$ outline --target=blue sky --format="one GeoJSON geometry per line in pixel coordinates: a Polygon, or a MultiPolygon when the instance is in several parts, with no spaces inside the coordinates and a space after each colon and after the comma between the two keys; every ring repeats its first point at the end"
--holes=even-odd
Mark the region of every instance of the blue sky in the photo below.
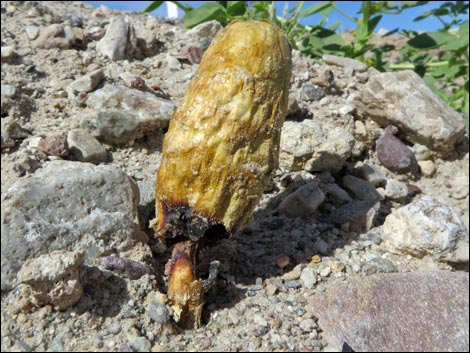
{"type": "MultiPolygon", "coordinates": [[[[431,17],[418,22],[413,22],[413,19],[427,10],[436,8],[446,1],[434,1],[426,5],[415,8],[408,9],[402,15],[385,15],[377,26],[376,30],[383,28],[390,30],[396,28],[419,31],[419,30],[430,31],[435,31],[442,27],[438,19],[431,17]]],[[[95,7],[104,4],[113,9],[133,11],[140,11],[150,4],[152,1],[83,1],[95,7]]],[[[351,16],[359,17],[358,13],[362,1],[337,1],[337,7],[351,16]]],[[[339,21],[343,23],[338,30],[342,31],[355,28],[355,24],[334,11],[329,15],[327,26],[335,23],[339,21]]],[[[321,19],[321,15],[314,15],[301,20],[302,25],[309,25],[316,24],[321,19]]],[[[292,6],[293,1],[276,1],[278,15],[282,15],[282,12],[286,3],[290,6],[292,6]]],[[[157,16],[166,16],[166,5],[163,5],[152,13],[157,16]]],[[[198,7],[207,1],[182,1],[182,3],[189,3],[194,7],[198,7]]],[[[322,1],[305,1],[304,8],[307,8],[322,1]]],[[[180,9],[180,18],[184,14],[180,9]]]]}

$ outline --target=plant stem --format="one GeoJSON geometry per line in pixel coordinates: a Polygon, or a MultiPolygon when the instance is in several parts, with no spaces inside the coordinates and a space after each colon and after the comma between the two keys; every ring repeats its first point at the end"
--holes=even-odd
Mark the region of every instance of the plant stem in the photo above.
{"type": "MultiPolygon", "coordinates": [[[[390,69],[397,69],[401,70],[408,69],[415,69],[416,67],[416,65],[412,64],[392,64],[388,67],[390,67],[390,69]]],[[[425,64],[426,67],[438,67],[449,66],[449,62],[447,61],[443,61],[439,62],[429,63],[425,64]]]]}

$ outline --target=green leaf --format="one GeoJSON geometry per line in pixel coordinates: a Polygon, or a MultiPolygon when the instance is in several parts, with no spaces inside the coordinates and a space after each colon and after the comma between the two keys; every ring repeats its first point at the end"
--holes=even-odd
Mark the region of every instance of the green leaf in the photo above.
{"type": "Polygon", "coordinates": [[[439,47],[445,44],[455,38],[455,37],[450,34],[446,32],[426,32],[428,33],[423,33],[411,39],[406,43],[413,48],[424,50],[422,49],[431,49],[439,47]]]}
{"type": "Polygon", "coordinates": [[[341,26],[342,22],[339,21],[335,23],[328,27],[328,29],[332,31],[336,31],[336,29],[337,29],[341,26]]]}
{"type": "Polygon", "coordinates": [[[332,7],[332,6],[331,2],[324,2],[317,4],[310,7],[305,10],[300,12],[299,17],[307,17],[314,14],[325,10],[332,7]]]}
{"type": "Polygon", "coordinates": [[[165,2],[163,1],[153,1],[145,8],[144,8],[143,12],[151,12],[158,8],[159,7],[165,2]]]}
{"type": "Polygon", "coordinates": [[[450,51],[456,51],[463,47],[468,46],[468,42],[467,44],[462,42],[462,39],[455,36],[453,36],[453,38],[446,42],[444,46],[444,49],[450,51]]]}
{"type": "Polygon", "coordinates": [[[468,44],[469,28],[469,22],[468,20],[461,24],[461,25],[459,28],[459,37],[462,39],[467,41],[467,45],[468,44]]]}
{"type": "Polygon", "coordinates": [[[240,16],[245,14],[247,10],[247,6],[246,1],[228,1],[227,4],[226,11],[229,16],[240,16]]]}
{"type": "Polygon", "coordinates": [[[186,13],[187,12],[192,10],[194,8],[190,5],[184,5],[179,1],[172,1],[175,5],[186,13]]]}
{"type": "Polygon", "coordinates": [[[224,25],[227,25],[226,11],[224,7],[220,4],[213,2],[208,2],[197,8],[193,9],[185,14],[182,20],[184,24],[187,28],[192,28],[202,23],[213,20],[216,20],[220,22],[224,25]]]}
{"type": "Polygon", "coordinates": [[[373,32],[377,25],[380,21],[382,17],[383,16],[379,15],[374,17],[368,21],[368,29],[369,33],[373,32]]]}
{"type": "Polygon", "coordinates": [[[406,8],[418,6],[424,5],[430,2],[428,1],[400,1],[402,8],[406,8]]]}

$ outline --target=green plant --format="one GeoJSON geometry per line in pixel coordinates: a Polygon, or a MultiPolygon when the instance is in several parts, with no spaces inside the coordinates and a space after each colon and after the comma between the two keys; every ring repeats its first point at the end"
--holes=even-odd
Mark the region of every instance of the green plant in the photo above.
{"type": "Polygon", "coordinates": [[[403,58],[401,63],[388,65],[390,70],[412,69],[420,75],[432,90],[457,111],[463,112],[467,127],[469,127],[469,20],[463,21],[458,15],[467,14],[469,7],[467,1],[445,2],[439,8],[428,11],[414,19],[419,21],[430,16],[436,16],[442,24],[440,31],[420,33],[412,32],[404,32],[409,38],[406,45],[400,52],[403,58]],[[444,16],[451,17],[448,22],[444,16]],[[458,25],[458,29],[451,29],[458,25]]]}
{"type": "MultiPolygon", "coordinates": [[[[381,71],[408,69],[414,70],[426,81],[430,88],[455,109],[464,114],[468,125],[469,114],[468,21],[463,20],[461,15],[467,15],[469,7],[468,1],[459,1],[447,2],[416,17],[415,22],[434,16],[442,23],[442,28],[435,32],[417,33],[413,31],[402,30],[401,34],[408,37],[408,43],[399,51],[402,57],[399,63],[392,63],[384,59],[387,52],[397,49],[392,45],[375,46],[371,44],[371,39],[384,14],[400,14],[409,8],[422,6],[431,3],[430,1],[362,1],[359,17],[343,12],[334,1],[321,2],[304,9],[305,1],[296,1],[291,8],[285,7],[282,16],[276,16],[275,1],[218,1],[206,3],[196,8],[178,1],[171,1],[185,12],[182,20],[185,26],[189,28],[211,20],[217,20],[224,26],[234,19],[248,20],[252,19],[257,20],[264,19],[276,23],[288,38],[293,48],[298,49],[304,55],[312,57],[321,57],[324,53],[356,58],[381,71]],[[328,16],[334,11],[356,24],[352,32],[353,40],[348,42],[337,32],[340,22],[326,27],[328,16]],[[301,20],[318,12],[322,17],[315,26],[301,25],[301,20]],[[451,28],[459,26],[457,30],[451,28]]],[[[155,1],[143,11],[152,11],[163,4],[163,1],[155,1]]],[[[398,32],[398,27],[386,35],[391,35],[398,32]]]]}
{"type": "MultiPolygon", "coordinates": [[[[304,1],[297,1],[292,8],[285,7],[282,18],[276,15],[275,1],[218,1],[205,3],[199,7],[195,8],[188,4],[185,5],[178,1],[171,1],[184,11],[184,15],[182,21],[187,28],[192,28],[202,23],[212,20],[218,20],[223,26],[227,25],[230,21],[238,19],[243,20],[268,20],[275,23],[287,36],[291,43],[295,47],[295,41],[303,31],[304,27],[300,25],[300,19],[325,10],[330,6],[332,2],[325,2],[314,5],[302,11],[304,1]]],[[[164,3],[164,1],[155,1],[142,11],[146,12],[150,12],[156,9],[164,3]]]]}

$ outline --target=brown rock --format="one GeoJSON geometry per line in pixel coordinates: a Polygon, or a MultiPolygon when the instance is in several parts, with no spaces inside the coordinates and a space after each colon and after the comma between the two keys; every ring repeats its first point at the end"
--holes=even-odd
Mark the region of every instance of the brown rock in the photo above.
{"type": "Polygon", "coordinates": [[[315,295],[310,302],[315,315],[319,318],[319,325],[323,331],[323,336],[332,347],[340,350],[345,342],[355,351],[396,351],[469,351],[469,274],[462,272],[435,272],[381,274],[363,278],[352,278],[346,283],[342,283],[329,288],[326,292],[315,295]]]}

